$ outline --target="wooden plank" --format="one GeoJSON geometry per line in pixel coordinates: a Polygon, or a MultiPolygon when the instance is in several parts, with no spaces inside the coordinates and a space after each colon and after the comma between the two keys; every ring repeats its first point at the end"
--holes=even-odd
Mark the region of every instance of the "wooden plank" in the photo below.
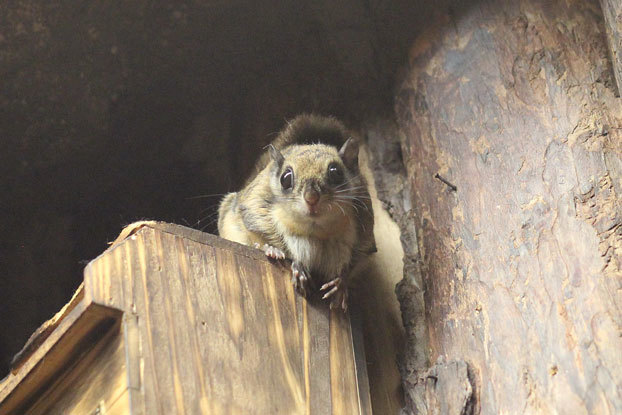
{"type": "Polygon", "coordinates": [[[103,411],[100,413],[107,415],[129,415],[127,414],[136,415],[131,405],[131,396],[129,390],[125,390],[118,399],[103,411]]]}
{"type": "Polygon", "coordinates": [[[218,313],[218,305],[213,299],[209,288],[214,282],[215,271],[214,266],[213,248],[195,243],[189,243],[184,240],[184,245],[187,255],[187,265],[192,271],[187,273],[187,289],[196,294],[191,296],[192,310],[191,316],[194,320],[197,345],[200,371],[199,375],[202,385],[202,394],[199,400],[203,413],[213,413],[222,407],[220,403],[215,397],[215,385],[207,367],[212,366],[211,354],[206,345],[212,336],[209,330],[212,326],[208,324],[210,315],[218,313]],[[208,402],[208,396],[212,398],[208,402]]]}
{"type": "Polygon", "coordinates": [[[188,297],[192,295],[186,288],[184,281],[184,273],[188,271],[184,266],[180,266],[180,256],[184,256],[184,252],[180,252],[179,237],[168,233],[156,232],[154,235],[158,258],[161,258],[160,269],[161,267],[160,282],[166,294],[164,298],[164,305],[168,327],[168,346],[170,350],[173,367],[172,377],[174,382],[174,387],[180,413],[200,413],[200,400],[195,398],[201,395],[201,385],[196,364],[201,362],[195,355],[199,347],[192,347],[197,344],[194,323],[190,318],[193,313],[192,304],[188,297]]]}
{"type": "MultiPolygon", "coordinates": [[[[127,243],[114,245],[88,264],[84,271],[85,299],[102,304],[118,306],[125,311],[123,322],[123,334],[126,340],[125,347],[128,381],[130,388],[129,397],[133,414],[154,413],[157,400],[145,400],[145,396],[157,396],[153,361],[149,359],[142,359],[140,348],[142,343],[148,343],[151,338],[143,336],[140,332],[149,333],[147,327],[151,321],[149,316],[139,317],[136,311],[145,309],[146,300],[143,285],[147,271],[147,259],[144,243],[127,243]]],[[[121,233],[132,239],[140,238],[129,231],[121,233]]],[[[131,225],[128,229],[137,229],[131,225]]]]}
{"type": "MultiPolygon", "coordinates": [[[[263,294],[258,305],[262,305],[265,312],[262,319],[258,319],[257,323],[266,325],[267,331],[260,331],[261,337],[257,339],[262,342],[262,361],[261,372],[271,371],[276,378],[280,380],[279,387],[279,395],[274,396],[272,404],[278,407],[279,413],[302,413],[306,407],[304,372],[304,363],[296,313],[296,303],[301,299],[294,294],[288,278],[283,269],[263,261],[257,265],[246,265],[247,259],[239,256],[238,261],[241,276],[243,281],[259,283],[253,287],[253,292],[263,294]]],[[[272,405],[266,405],[268,410],[272,405]]]]}
{"type": "Polygon", "coordinates": [[[141,389],[141,356],[140,345],[139,322],[138,315],[126,312],[123,317],[123,325],[124,347],[128,388],[128,395],[129,405],[132,415],[142,415],[146,413],[145,409],[144,394],[141,389]]]}
{"type": "Polygon", "coordinates": [[[124,348],[124,338],[117,324],[89,350],[82,356],[75,360],[73,364],[66,368],[60,376],[55,376],[55,381],[26,412],[27,415],[39,415],[88,414],[95,413],[96,408],[108,408],[120,398],[127,390],[128,386],[127,381],[124,348]]]}
{"type": "Polygon", "coordinates": [[[305,358],[305,376],[308,392],[308,412],[315,414],[330,413],[332,404],[331,383],[326,379],[330,380],[330,356],[329,325],[330,313],[326,307],[318,307],[304,301],[303,314],[305,322],[303,325],[303,338],[305,358]]]}
{"type": "Polygon", "coordinates": [[[352,304],[350,308],[350,321],[351,341],[353,352],[354,365],[356,373],[356,382],[361,414],[372,414],[372,410],[371,393],[369,383],[366,357],[362,326],[362,314],[360,308],[357,304],[352,304]]]}
{"type": "MultiPolygon", "coordinates": [[[[109,250],[128,239],[132,239],[142,228],[149,228],[179,236],[183,238],[214,247],[229,250],[237,254],[247,256],[256,259],[264,260],[265,256],[262,251],[221,238],[215,235],[203,232],[198,230],[175,224],[157,221],[139,221],[127,226],[110,246],[109,250]]],[[[109,252],[107,250],[101,256],[105,255],[109,252]]]]}
{"type": "MultiPolygon", "coordinates": [[[[153,343],[150,332],[152,318],[145,311],[148,307],[148,297],[145,284],[147,269],[147,254],[142,235],[138,235],[135,243],[126,243],[122,245],[125,258],[125,275],[111,275],[110,278],[124,278],[129,283],[125,285],[127,291],[126,298],[131,298],[131,311],[136,314],[138,323],[138,336],[140,340],[140,356],[133,354],[127,357],[137,359],[141,366],[140,377],[140,394],[132,393],[130,398],[133,411],[141,404],[136,399],[141,399],[145,407],[140,408],[144,414],[152,414],[163,413],[160,407],[158,385],[153,355],[150,351],[153,343]]],[[[127,363],[132,366],[136,364],[136,361],[127,363]]]]}
{"type": "Polygon", "coordinates": [[[356,378],[356,371],[353,351],[350,347],[352,342],[348,315],[343,313],[339,310],[331,310],[330,314],[330,331],[329,335],[330,347],[330,379],[332,402],[332,414],[358,414],[362,412],[358,401],[358,394],[356,378]]]}
{"type": "MultiPolygon", "coordinates": [[[[308,303],[295,294],[291,284],[289,266],[271,264],[260,251],[177,225],[148,222],[140,225],[93,262],[85,276],[85,295],[93,301],[121,305],[136,315],[135,329],[141,345],[140,356],[126,354],[133,384],[143,386],[142,405],[138,409],[150,414],[198,413],[292,413],[325,414],[336,408],[347,414],[351,409],[359,412],[359,386],[348,319],[340,313],[330,314],[326,302],[308,303]],[[139,359],[142,363],[138,382],[131,362],[139,359]]],[[[137,394],[130,388],[130,404],[137,394]]]]}
{"type": "Polygon", "coordinates": [[[124,283],[125,278],[118,278],[123,269],[123,250],[116,247],[107,249],[106,254],[97,258],[100,259],[92,261],[85,267],[84,274],[85,281],[89,281],[85,285],[85,298],[89,301],[93,301],[107,306],[125,310],[127,306],[124,293],[125,288],[124,283]]]}
{"type": "Polygon", "coordinates": [[[183,238],[175,236],[175,244],[177,249],[179,273],[183,287],[183,308],[188,318],[190,334],[190,340],[188,346],[190,348],[187,360],[190,365],[194,368],[195,395],[193,400],[198,407],[197,410],[204,414],[207,410],[207,401],[208,397],[205,372],[201,358],[201,352],[203,345],[200,341],[199,337],[201,324],[197,318],[198,305],[197,296],[191,293],[195,293],[194,276],[195,274],[191,272],[192,266],[190,256],[193,252],[190,245],[197,245],[187,241],[183,238]]]}
{"type": "Polygon", "coordinates": [[[154,402],[159,414],[179,414],[181,409],[175,391],[174,381],[172,377],[174,370],[171,349],[167,347],[169,327],[165,310],[163,306],[166,294],[160,275],[162,267],[155,246],[154,230],[150,228],[145,228],[136,235],[135,242],[138,248],[138,252],[140,268],[140,283],[135,287],[140,290],[136,297],[140,297],[142,301],[142,308],[137,310],[140,316],[144,318],[145,323],[141,328],[141,338],[144,339],[143,358],[150,365],[150,373],[144,376],[153,375],[154,388],[152,396],[145,395],[145,403],[154,402]]]}
{"type": "Polygon", "coordinates": [[[201,320],[206,321],[205,329],[208,333],[204,345],[210,364],[205,367],[212,389],[213,396],[219,402],[224,402],[226,411],[253,413],[296,413],[297,403],[303,401],[302,396],[296,394],[295,372],[285,350],[285,337],[282,323],[277,316],[279,310],[272,307],[277,292],[264,287],[264,281],[271,279],[262,272],[262,264],[246,257],[239,257],[226,250],[214,249],[214,267],[209,289],[210,296],[216,312],[200,315],[201,320]]]}
{"type": "Polygon", "coordinates": [[[95,341],[97,337],[115,321],[120,318],[120,311],[88,302],[82,300],[60,322],[56,328],[30,357],[25,361],[17,372],[9,375],[0,387],[0,415],[15,413],[26,405],[33,396],[44,387],[68,364],[82,351],[95,341]]]}
{"type": "Polygon", "coordinates": [[[143,224],[124,240],[117,243],[86,267],[83,299],[60,322],[33,356],[26,361],[16,376],[3,385],[2,414],[31,405],[30,413],[88,412],[97,408],[130,408],[133,414],[232,413],[358,413],[366,404],[359,404],[361,382],[354,357],[353,340],[347,315],[340,312],[330,313],[326,302],[314,300],[310,303],[296,295],[290,282],[289,266],[270,263],[260,251],[219,240],[214,242],[215,237],[174,225],[160,224],[156,227],[143,224]],[[119,320],[121,312],[108,306],[120,307],[125,313],[112,348],[110,339],[96,344],[95,349],[84,347],[96,340],[91,334],[105,316],[119,320]],[[64,366],[84,350],[91,350],[77,361],[59,378],[64,366]],[[53,364],[35,373],[36,363],[44,358],[53,364]],[[32,396],[43,394],[33,405],[32,396]],[[33,370],[31,378],[24,375],[33,370]]]}

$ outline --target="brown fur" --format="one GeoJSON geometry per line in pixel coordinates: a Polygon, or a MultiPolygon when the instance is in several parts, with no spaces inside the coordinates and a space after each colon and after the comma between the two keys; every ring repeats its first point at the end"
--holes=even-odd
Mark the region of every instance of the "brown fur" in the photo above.
{"type": "Polygon", "coordinates": [[[302,115],[290,122],[274,141],[272,157],[266,152],[257,163],[257,172],[239,192],[227,194],[221,203],[219,210],[219,232],[221,236],[244,244],[267,244],[278,248],[295,261],[299,261],[315,280],[326,281],[338,277],[346,277],[350,270],[375,249],[373,234],[373,214],[366,182],[359,172],[357,159],[358,144],[352,140],[342,147],[342,154],[337,149],[351,137],[343,124],[334,118],[311,115],[302,115]],[[312,216],[304,199],[304,193],[314,190],[320,194],[319,213],[312,216]],[[327,172],[329,165],[339,166],[347,181],[337,186],[330,182],[327,172]],[[289,168],[293,170],[294,185],[291,190],[283,190],[279,178],[289,168]]]}

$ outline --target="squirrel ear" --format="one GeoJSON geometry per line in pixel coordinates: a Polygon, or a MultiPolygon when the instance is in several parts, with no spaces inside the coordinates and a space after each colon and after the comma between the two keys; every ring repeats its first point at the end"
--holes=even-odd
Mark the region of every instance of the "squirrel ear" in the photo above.
{"type": "Polygon", "coordinates": [[[270,155],[271,159],[276,163],[279,168],[281,167],[284,161],[284,158],[280,151],[275,148],[272,144],[267,145],[270,155]]]}
{"type": "Polygon", "coordinates": [[[344,143],[339,151],[339,155],[342,160],[346,166],[350,169],[358,169],[358,160],[359,144],[357,139],[351,137],[344,143]]]}

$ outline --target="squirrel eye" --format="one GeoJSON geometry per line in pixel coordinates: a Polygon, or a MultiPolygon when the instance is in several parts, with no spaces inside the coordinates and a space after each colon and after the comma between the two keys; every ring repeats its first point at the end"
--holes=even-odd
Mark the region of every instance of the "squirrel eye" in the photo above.
{"type": "Polygon", "coordinates": [[[289,166],[284,172],[281,177],[280,180],[281,185],[284,190],[288,190],[292,188],[293,186],[293,172],[292,170],[289,166]]]}
{"type": "Polygon", "coordinates": [[[340,166],[334,163],[331,163],[328,168],[328,181],[332,184],[338,184],[342,183],[344,179],[344,175],[343,171],[340,166]]]}

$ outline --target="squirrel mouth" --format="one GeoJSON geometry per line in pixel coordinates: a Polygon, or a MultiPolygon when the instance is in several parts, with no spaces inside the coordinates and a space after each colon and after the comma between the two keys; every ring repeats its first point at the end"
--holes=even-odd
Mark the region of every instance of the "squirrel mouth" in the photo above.
{"type": "Polygon", "coordinates": [[[319,207],[317,206],[309,206],[308,209],[308,215],[314,217],[318,216],[319,214],[319,207]]]}
{"type": "Polygon", "coordinates": [[[322,208],[319,203],[315,204],[306,204],[307,215],[311,217],[315,217],[320,216],[322,211],[322,208]]]}

